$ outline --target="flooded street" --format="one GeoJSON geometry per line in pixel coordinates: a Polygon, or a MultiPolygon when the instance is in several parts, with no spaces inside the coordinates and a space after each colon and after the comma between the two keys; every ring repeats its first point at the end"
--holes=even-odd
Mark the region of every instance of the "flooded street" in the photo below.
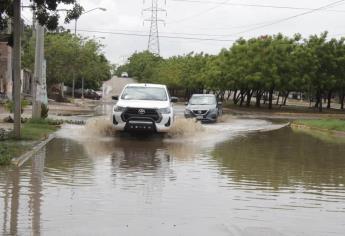
{"type": "Polygon", "coordinates": [[[345,145],[325,142],[316,138],[264,120],[227,118],[218,124],[201,126],[190,121],[180,121],[179,127],[166,136],[139,137],[113,133],[109,128],[106,118],[99,118],[89,121],[85,127],[68,125],[58,132],[58,136],[20,169],[2,168],[0,172],[0,234],[9,235],[206,235],[345,235],[345,145]]]}

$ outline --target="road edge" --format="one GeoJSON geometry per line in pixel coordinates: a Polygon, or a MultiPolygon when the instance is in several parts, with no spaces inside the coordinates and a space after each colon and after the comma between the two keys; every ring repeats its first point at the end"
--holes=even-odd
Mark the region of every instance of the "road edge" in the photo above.
{"type": "Polygon", "coordinates": [[[42,141],[37,144],[30,150],[18,157],[11,160],[12,164],[17,165],[15,166],[20,167],[28,160],[40,150],[56,137],[56,135],[57,134],[53,133],[49,135],[48,138],[42,141]]]}

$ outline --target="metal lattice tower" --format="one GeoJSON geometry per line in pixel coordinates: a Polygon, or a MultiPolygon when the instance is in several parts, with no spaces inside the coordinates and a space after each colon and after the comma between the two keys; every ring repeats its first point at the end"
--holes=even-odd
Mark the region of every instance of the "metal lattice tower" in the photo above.
{"type": "Polygon", "coordinates": [[[164,22],[164,20],[160,19],[159,18],[159,12],[166,12],[166,10],[159,7],[159,1],[161,0],[151,0],[151,7],[145,9],[142,11],[150,12],[150,17],[151,18],[143,20],[150,22],[150,30],[148,44],[147,50],[151,52],[156,55],[160,55],[159,31],[158,27],[158,23],[160,22],[164,22]]]}

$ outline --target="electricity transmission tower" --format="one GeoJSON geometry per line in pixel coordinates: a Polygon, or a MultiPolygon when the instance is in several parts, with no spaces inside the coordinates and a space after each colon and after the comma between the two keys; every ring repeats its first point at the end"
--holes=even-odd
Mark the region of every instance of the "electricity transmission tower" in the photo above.
{"type": "Polygon", "coordinates": [[[164,22],[165,21],[159,18],[159,13],[163,12],[167,13],[165,9],[159,7],[159,1],[161,0],[151,0],[151,7],[143,9],[144,12],[149,12],[150,14],[150,18],[143,20],[149,22],[150,22],[150,30],[148,44],[148,51],[152,52],[153,54],[158,55],[160,54],[160,49],[159,36],[158,23],[160,22],[164,22]]]}

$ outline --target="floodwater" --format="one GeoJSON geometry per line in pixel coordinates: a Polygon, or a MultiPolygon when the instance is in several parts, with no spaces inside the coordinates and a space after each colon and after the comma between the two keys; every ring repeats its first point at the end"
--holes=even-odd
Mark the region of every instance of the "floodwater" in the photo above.
{"type": "Polygon", "coordinates": [[[168,136],[136,137],[112,132],[108,123],[100,118],[89,121],[85,127],[69,125],[64,127],[55,139],[19,169],[7,168],[0,169],[0,234],[9,235],[162,235],[203,235],[207,236],[230,235],[345,235],[345,145],[325,142],[303,133],[294,132],[288,127],[283,128],[268,121],[251,119],[247,120],[228,117],[218,124],[202,126],[192,121],[179,120],[178,126],[168,136]]]}

